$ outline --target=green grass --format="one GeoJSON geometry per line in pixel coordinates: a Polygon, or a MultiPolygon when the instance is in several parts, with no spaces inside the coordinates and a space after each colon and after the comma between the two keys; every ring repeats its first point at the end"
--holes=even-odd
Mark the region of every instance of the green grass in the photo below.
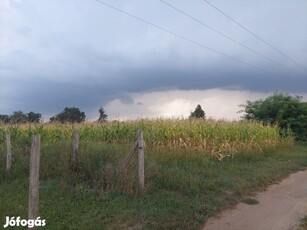
{"type": "MultiPolygon", "coordinates": [[[[123,173],[119,170],[120,160],[124,158],[129,151],[130,145],[126,144],[119,145],[102,143],[84,142],[80,144],[79,169],[75,172],[69,171],[69,163],[70,143],[63,142],[55,144],[42,146],[40,178],[41,178],[39,215],[47,221],[46,229],[197,229],[211,216],[219,211],[232,206],[249,195],[295,171],[306,169],[307,165],[307,145],[301,145],[295,146],[291,149],[278,149],[255,154],[247,153],[238,153],[234,159],[225,157],[220,163],[216,158],[206,155],[201,151],[146,147],[145,152],[145,181],[146,187],[144,192],[139,192],[135,178],[135,166],[127,173],[123,173]]],[[[0,197],[1,201],[0,210],[0,225],[4,224],[5,216],[16,216],[27,217],[29,154],[29,148],[13,148],[15,154],[11,176],[4,175],[5,150],[2,146],[0,150],[0,197]]]]}
{"type": "Polygon", "coordinates": [[[257,199],[247,197],[247,198],[242,199],[241,202],[249,205],[255,205],[259,204],[259,201],[255,200],[257,199]]]}

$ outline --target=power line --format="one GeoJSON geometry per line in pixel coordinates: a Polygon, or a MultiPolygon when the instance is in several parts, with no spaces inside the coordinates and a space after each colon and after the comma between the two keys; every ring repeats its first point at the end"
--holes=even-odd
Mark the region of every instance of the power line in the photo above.
{"type": "Polygon", "coordinates": [[[263,54],[249,47],[238,41],[223,33],[211,26],[190,15],[179,9],[167,2],[163,0],[159,0],[163,3],[167,5],[178,12],[193,20],[215,32],[226,38],[231,41],[246,49],[263,58],[280,67],[287,70],[292,73],[297,74],[299,74],[290,69],[277,62],[263,54]]]}
{"type": "Polygon", "coordinates": [[[307,70],[307,68],[302,65],[277,48],[259,36],[254,33],[238,22],[214,5],[207,0],[202,0],[205,2],[216,10],[218,11],[230,20],[239,26],[250,34],[255,37],[259,40],[266,44],[268,46],[273,49],[281,55],[285,57],[302,68],[302,69],[307,70]]]}
{"type": "MultiPolygon", "coordinates": [[[[204,48],[220,55],[241,63],[249,66],[255,68],[264,72],[270,72],[260,67],[247,62],[245,62],[237,58],[226,54],[222,52],[209,47],[205,45],[195,41],[189,38],[171,31],[160,26],[150,22],[137,16],[132,14],[128,12],[118,8],[114,6],[99,0],[94,0],[97,2],[104,5],[117,11],[133,18],[147,24],[156,28],[167,33],[177,37],[190,43],[200,47],[204,48]]],[[[274,74],[275,75],[274,73],[270,73],[270,74],[274,74]]]]}

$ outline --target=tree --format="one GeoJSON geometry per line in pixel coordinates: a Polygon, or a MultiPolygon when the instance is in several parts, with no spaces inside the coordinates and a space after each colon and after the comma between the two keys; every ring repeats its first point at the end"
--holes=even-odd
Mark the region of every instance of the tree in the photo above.
{"type": "Polygon", "coordinates": [[[26,114],[21,111],[16,111],[11,115],[0,115],[0,122],[7,123],[25,123],[27,122],[32,123],[39,122],[41,118],[41,114],[39,113],[30,112],[26,114]]]}
{"type": "Polygon", "coordinates": [[[42,114],[38,113],[30,112],[28,113],[27,114],[27,121],[31,123],[36,123],[40,122],[40,121],[42,114]]]}
{"type": "Polygon", "coordinates": [[[13,123],[26,123],[27,121],[27,115],[25,114],[21,111],[15,111],[10,117],[10,122],[13,123]]]}
{"type": "Polygon", "coordinates": [[[194,111],[195,112],[191,112],[190,117],[191,118],[200,118],[205,119],[205,113],[201,106],[201,105],[198,104],[194,111]]]}
{"type": "Polygon", "coordinates": [[[101,106],[99,109],[99,116],[98,120],[99,122],[103,122],[107,120],[108,116],[105,112],[105,111],[101,106]]]}
{"type": "Polygon", "coordinates": [[[290,95],[277,92],[263,100],[251,101],[247,101],[247,104],[241,106],[245,114],[241,117],[247,120],[254,120],[263,122],[264,125],[273,125],[277,124],[281,129],[282,131],[286,131],[289,127],[293,132],[297,139],[307,139],[307,102],[301,102],[301,97],[297,96],[290,96],[290,95]]]}
{"type": "Polygon", "coordinates": [[[10,121],[10,116],[9,115],[1,114],[0,117],[0,123],[9,123],[10,121]]]}
{"type": "Polygon", "coordinates": [[[50,118],[50,120],[51,122],[56,121],[58,121],[62,123],[68,122],[75,123],[75,122],[79,123],[84,121],[86,116],[84,112],[81,112],[79,108],[71,107],[72,108],[66,107],[65,107],[63,112],[60,113],[50,118]]]}

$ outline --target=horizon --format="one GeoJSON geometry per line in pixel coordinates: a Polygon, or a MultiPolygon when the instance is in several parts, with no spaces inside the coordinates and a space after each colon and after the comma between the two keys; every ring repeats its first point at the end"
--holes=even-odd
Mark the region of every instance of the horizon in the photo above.
{"type": "MultiPolygon", "coordinates": [[[[193,112],[198,104],[193,107],[194,108],[185,114],[181,115],[172,114],[164,116],[160,115],[161,116],[126,116],[128,117],[118,116],[119,117],[112,116],[110,117],[105,109],[103,110],[106,112],[107,116],[107,121],[117,121],[121,122],[130,121],[140,120],[144,119],[145,120],[152,120],[169,119],[176,120],[189,119],[190,114],[193,112]]],[[[227,121],[231,122],[236,121],[241,121],[243,120],[242,116],[244,113],[240,107],[246,103],[242,103],[237,105],[237,111],[235,112],[236,116],[231,118],[222,117],[218,117],[208,116],[206,111],[203,105],[199,104],[205,112],[205,116],[206,120],[223,121],[227,121]]],[[[14,111],[10,114],[0,114],[1,115],[7,115],[9,116],[16,112],[22,111],[25,114],[32,112],[39,113],[42,115],[40,121],[40,123],[51,123],[50,118],[64,111],[64,110],[67,106],[55,114],[51,115],[52,116],[47,117],[43,114],[38,111],[26,111],[16,110],[14,111]]],[[[97,107],[97,116],[94,118],[88,118],[86,112],[82,110],[82,108],[75,107],[76,106],[72,106],[68,108],[72,108],[73,107],[80,109],[80,111],[85,113],[85,121],[83,122],[94,122],[98,121],[99,116],[99,112],[97,107]]],[[[296,96],[302,97],[299,99],[303,102],[307,102],[307,100],[304,100],[304,96],[287,94],[285,95],[296,96]]],[[[261,100],[266,98],[260,98],[256,100],[261,100]]],[[[273,95],[273,93],[268,95],[269,96],[273,95]]]]}

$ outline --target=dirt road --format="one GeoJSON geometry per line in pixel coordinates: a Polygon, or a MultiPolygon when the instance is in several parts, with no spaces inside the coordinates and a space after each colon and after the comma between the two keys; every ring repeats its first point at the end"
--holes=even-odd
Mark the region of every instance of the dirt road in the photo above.
{"type": "Polygon", "coordinates": [[[252,198],[256,199],[259,203],[254,205],[250,205],[242,203],[238,204],[235,209],[223,211],[219,216],[210,218],[207,221],[203,230],[289,230],[296,229],[296,225],[298,224],[300,218],[307,214],[307,170],[295,173],[283,180],[278,184],[271,185],[267,190],[258,194],[252,198]]]}

